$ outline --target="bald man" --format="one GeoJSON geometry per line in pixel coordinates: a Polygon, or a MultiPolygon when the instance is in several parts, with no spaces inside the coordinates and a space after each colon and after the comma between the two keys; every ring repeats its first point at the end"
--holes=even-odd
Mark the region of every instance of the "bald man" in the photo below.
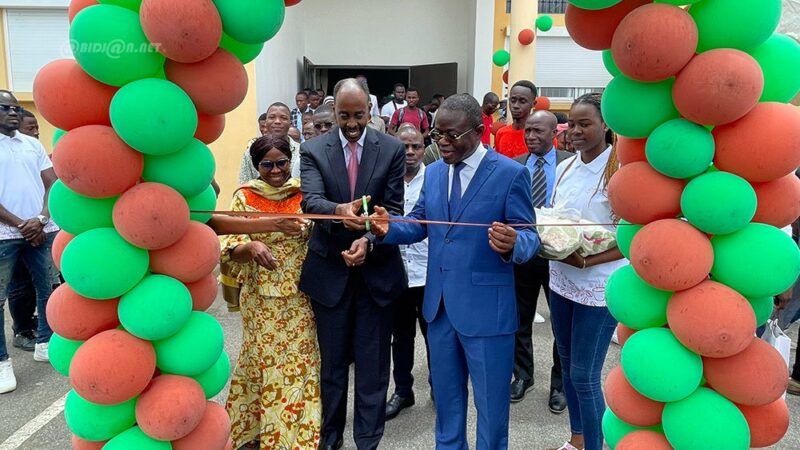
{"type": "MultiPolygon", "coordinates": [[[[515,266],[515,286],[520,322],[515,338],[514,379],[511,386],[511,402],[515,403],[523,400],[527,392],[533,388],[534,360],[533,355],[532,332],[533,321],[536,313],[540,288],[544,291],[545,297],[549,299],[549,262],[539,256],[525,263],[515,266]]],[[[568,158],[571,154],[553,149],[553,139],[556,135],[557,117],[549,111],[537,111],[528,117],[524,124],[524,138],[528,153],[514,159],[528,168],[531,173],[533,208],[549,207],[555,182],[556,165],[568,158]]],[[[549,410],[557,415],[566,409],[566,399],[563,392],[560,363],[554,341],[553,348],[553,365],[551,370],[549,410]]]]}

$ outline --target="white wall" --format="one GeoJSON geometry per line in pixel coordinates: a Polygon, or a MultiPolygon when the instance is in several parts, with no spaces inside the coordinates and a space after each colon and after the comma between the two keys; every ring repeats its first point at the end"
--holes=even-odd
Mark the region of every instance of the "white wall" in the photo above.
{"type": "Polygon", "coordinates": [[[472,17],[474,28],[473,51],[469,71],[469,80],[467,91],[480,100],[485,93],[491,91],[492,85],[492,67],[491,60],[493,52],[494,26],[494,2],[490,0],[476,0],[472,17]]]}
{"type": "Polygon", "coordinates": [[[305,33],[303,24],[304,16],[303,11],[304,5],[313,1],[306,1],[287,9],[283,26],[277,35],[271,40],[266,43],[263,51],[255,61],[257,89],[256,90],[258,110],[264,113],[270,104],[278,101],[285,102],[292,108],[294,107],[294,96],[297,91],[301,77],[303,58],[305,51],[305,33]]]}

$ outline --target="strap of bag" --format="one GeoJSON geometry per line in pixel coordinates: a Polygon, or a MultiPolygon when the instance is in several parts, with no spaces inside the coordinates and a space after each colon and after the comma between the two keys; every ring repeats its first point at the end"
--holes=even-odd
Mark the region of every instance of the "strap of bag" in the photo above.
{"type": "Polygon", "coordinates": [[[556,195],[557,193],[557,189],[560,183],[568,171],[574,164],[579,156],[580,155],[576,155],[568,165],[562,173],[561,175],[556,182],[553,188],[553,193],[551,202],[551,206],[555,204],[556,195]]]}

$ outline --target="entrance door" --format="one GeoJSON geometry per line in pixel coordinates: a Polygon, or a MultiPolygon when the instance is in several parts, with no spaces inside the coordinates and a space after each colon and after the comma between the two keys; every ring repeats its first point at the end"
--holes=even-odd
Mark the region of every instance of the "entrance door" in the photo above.
{"type": "Polygon", "coordinates": [[[319,87],[317,82],[318,80],[316,66],[306,57],[304,57],[303,68],[303,84],[302,88],[307,88],[316,89],[319,87]]]}
{"type": "Polygon", "coordinates": [[[410,67],[410,85],[419,89],[421,97],[421,104],[426,104],[431,100],[434,94],[441,94],[447,96],[453,95],[457,92],[458,74],[458,63],[445,63],[443,64],[437,64],[414,66],[410,67]]]}

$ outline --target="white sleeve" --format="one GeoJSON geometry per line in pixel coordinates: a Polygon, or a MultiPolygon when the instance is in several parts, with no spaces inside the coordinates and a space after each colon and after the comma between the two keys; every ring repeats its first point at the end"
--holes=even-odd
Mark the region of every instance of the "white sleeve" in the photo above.
{"type": "Polygon", "coordinates": [[[37,156],[38,160],[37,163],[39,167],[39,172],[49,169],[53,167],[52,162],[48,155],[46,150],[42,144],[38,140],[32,139],[30,141],[36,149],[38,154],[37,156]]]}
{"type": "Polygon", "coordinates": [[[378,103],[377,99],[375,95],[370,94],[372,105],[371,115],[374,116],[379,116],[380,112],[378,108],[378,103]]]}
{"type": "Polygon", "coordinates": [[[391,118],[394,112],[393,108],[392,107],[392,102],[390,102],[383,106],[382,110],[380,115],[383,117],[387,117],[391,118]]]}

